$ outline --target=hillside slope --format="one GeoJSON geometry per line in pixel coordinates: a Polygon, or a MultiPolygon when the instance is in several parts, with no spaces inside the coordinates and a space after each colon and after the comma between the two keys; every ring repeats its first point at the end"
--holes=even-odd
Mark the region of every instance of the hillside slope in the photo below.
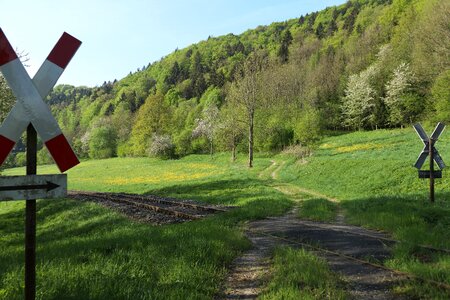
{"type": "MultiPolygon", "coordinates": [[[[150,155],[174,157],[217,150],[235,149],[246,152],[250,124],[242,84],[254,74],[255,97],[253,105],[254,142],[256,150],[271,151],[296,143],[309,144],[320,138],[325,130],[371,129],[404,125],[422,119],[450,120],[448,85],[450,81],[450,33],[447,25],[450,9],[449,2],[417,0],[352,0],[344,4],[283,22],[278,22],[247,31],[239,35],[230,34],[205,40],[174,52],[150,64],[120,80],[109,81],[96,88],[58,86],[47,99],[64,130],[80,157],[103,158],[117,156],[139,156],[150,155]],[[257,72],[245,71],[246,66],[256,58],[262,62],[257,72]],[[236,89],[238,97],[232,95],[236,89]]],[[[45,151],[39,155],[42,162],[50,160],[45,151]]],[[[24,160],[20,156],[16,162],[24,160]]]]}

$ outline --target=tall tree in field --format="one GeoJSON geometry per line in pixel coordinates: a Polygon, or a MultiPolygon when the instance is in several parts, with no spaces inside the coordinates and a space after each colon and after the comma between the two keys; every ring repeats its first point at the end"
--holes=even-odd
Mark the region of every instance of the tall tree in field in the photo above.
{"type": "Polygon", "coordinates": [[[261,79],[262,77],[262,72],[267,62],[267,57],[265,53],[259,52],[253,52],[245,61],[236,75],[236,80],[231,85],[227,99],[231,106],[235,108],[236,112],[244,116],[243,120],[248,127],[248,166],[253,168],[254,136],[254,130],[255,114],[262,106],[263,102],[263,98],[260,92],[263,84],[261,79]]]}
{"type": "Polygon", "coordinates": [[[219,117],[218,136],[222,144],[227,148],[231,150],[231,161],[235,163],[237,156],[237,147],[244,137],[245,128],[239,117],[236,113],[232,103],[226,102],[224,106],[221,108],[219,117]]]}
{"type": "Polygon", "coordinates": [[[450,123],[450,88],[449,90],[450,82],[450,69],[449,69],[438,76],[435,81],[431,90],[432,95],[433,99],[435,112],[433,114],[434,118],[438,121],[450,123]]]}

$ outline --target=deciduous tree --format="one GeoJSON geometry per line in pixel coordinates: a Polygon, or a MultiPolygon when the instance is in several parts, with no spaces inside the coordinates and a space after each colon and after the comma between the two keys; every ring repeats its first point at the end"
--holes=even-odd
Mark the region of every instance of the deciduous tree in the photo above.
{"type": "Polygon", "coordinates": [[[144,104],[142,105],[137,114],[136,120],[132,129],[132,137],[130,141],[132,146],[133,155],[145,155],[145,151],[150,140],[154,134],[161,135],[166,133],[171,118],[170,115],[170,109],[164,102],[164,96],[158,92],[154,95],[149,96],[144,104]]]}
{"type": "Polygon", "coordinates": [[[344,117],[344,121],[347,125],[357,129],[362,129],[373,117],[373,109],[375,105],[375,99],[376,95],[375,91],[371,85],[371,81],[375,70],[373,66],[372,66],[359,74],[352,74],[349,78],[345,92],[345,96],[343,99],[342,109],[344,117]]]}
{"type": "Polygon", "coordinates": [[[216,133],[219,126],[218,118],[219,114],[219,110],[216,105],[212,104],[203,110],[202,114],[202,118],[196,120],[196,126],[193,131],[192,134],[193,137],[196,138],[203,136],[208,140],[210,148],[210,155],[213,155],[214,147],[214,138],[216,133]]]}
{"type": "Polygon", "coordinates": [[[248,127],[248,166],[253,168],[254,139],[255,117],[255,113],[262,107],[264,98],[261,93],[263,83],[261,79],[262,72],[267,63],[267,59],[265,53],[259,52],[255,52],[250,55],[241,67],[236,76],[237,78],[230,87],[227,99],[231,106],[235,108],[237,113],[241,114],[244,118],[242,119],[248,127]]]}
{"type": "Polygon", "coordinates": [[[405,100],[404,96],[411,89],[411,85],[413,74],[410,69],[409,64],[403,62],[395,69],[393,73],[391,78],[386,85],[386,97],[383,99],[389,111],[389,122],[393,125],[403,125],[408,114],[407,114],[405,105],[404,100],[405,100]]]}

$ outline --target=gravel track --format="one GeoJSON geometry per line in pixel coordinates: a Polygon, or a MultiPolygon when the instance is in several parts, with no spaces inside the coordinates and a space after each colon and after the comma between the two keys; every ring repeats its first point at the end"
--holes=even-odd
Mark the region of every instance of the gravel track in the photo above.
{"type": "Polygon", "coordinates": [[[153,224],[161,225],[166,224],[179,223],[202,218],[215,213],[227,211],[230,207],[207,205],[190,200],[182,200],[171,198],[166,198],[150,195],[142,195],[119,193],[107,193],[93,192],[70,191],[67,198],[83,201],[92,201],[111,208],[120,212],[128,216],[133,219],[153,224]]]}

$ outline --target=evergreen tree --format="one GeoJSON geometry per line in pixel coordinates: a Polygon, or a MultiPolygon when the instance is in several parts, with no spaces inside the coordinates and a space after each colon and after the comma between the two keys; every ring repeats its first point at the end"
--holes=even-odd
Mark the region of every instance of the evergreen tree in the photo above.
{"type": "Polygon", "coordinates": [[[288,61],[289,55],[289,46],[292,42],[293,39],[291,34],[289,30],[286,30],[282,33],[281,38],[281,43],[278,52],[278,56],[280,60],[280,62],[284,63],[288,61]]]}
{"type": "Polygon", "coordinates": [[[316,34],[317,38],[321,39],[325,37],[325,30],[323,24],[320,22],[317,27],[315,31],[315,36],[316,34]]]}

